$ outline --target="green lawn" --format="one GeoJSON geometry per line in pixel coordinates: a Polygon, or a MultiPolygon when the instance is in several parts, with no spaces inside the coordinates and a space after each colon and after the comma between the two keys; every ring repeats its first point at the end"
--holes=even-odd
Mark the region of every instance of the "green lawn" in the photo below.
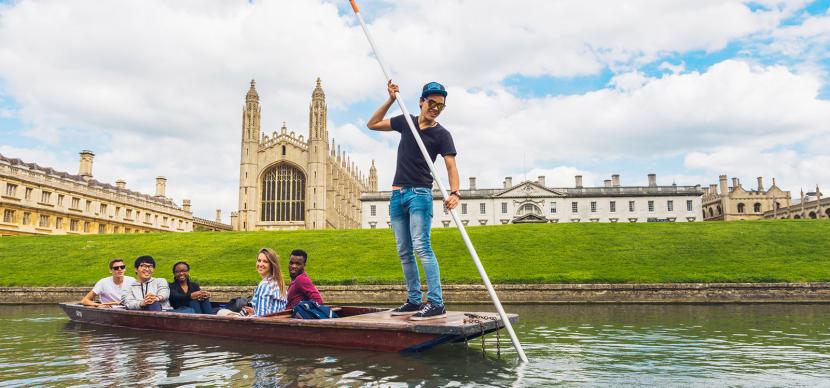
{"type": "MultiPolygon", "coordinates": [[[[770,282],[830,281],[830,222],[811,220],[777,221],[682,223],[593,223],[490,226],[468,228],[469,233],[492,280],[497,283],[575,283],[770,282]]],[[[192,267],[191,275],[205,285],[252,285],[259,281],[253,265],[259,247],[273,247],[281,255],[284,272],[287,277],[287,256],[294,247],[309,251],[308,271],[317,284],[402,284],[402,277],[392,232],[388,230],[377,230],[269,232],[175,233],[38,237],[0,237],[0,286],[61,286],[90,285],[107,273],[106,264],[111,257],[125,257],[129,268],[137,255],[149,254],[157,259],[157,276],[172,278],[171,265],[178,260],[188,261],[192,267]]],[[[455,228],[433,230],[433,245],[439,259],[444,283],[480,283],[479,276],[455,228]]]]}

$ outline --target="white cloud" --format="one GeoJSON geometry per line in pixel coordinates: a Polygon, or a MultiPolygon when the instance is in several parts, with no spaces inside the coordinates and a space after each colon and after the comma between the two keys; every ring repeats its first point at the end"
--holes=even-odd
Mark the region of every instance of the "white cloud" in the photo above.
{"type": "MultiPolygon", "coordinates": [[[[828,101],[815,99],[825,79],[812,65],[795,69],[727,60],[701,72],[686,72],[684,64],[660,66],[670,72],[658,78],[644,75],[637,65],[691,50],[714,51],[752,36],[774,36],[779,51],[800,53],[825,41],[827,16],[806,19],[800,27],[779,28],[780,21],[794,15],[804,2],[753,2],[765,8],[753,11],[742,1],[600,2],[421,1],[380,3],[369,25],[411,108],[424,80],[444,80],[450,89],[449,107],[440,120],[455,134],[462,177],[479,176],[479,187],[495,186],[508,175],[548,176],[548,185],[570,186],[577,172],[596,185],[615,170],[615,160],[689,156],[686,167],[704,169],[702,161],[726,145],[765,152],[773,146],[817,141],[828,133],[828,101]],[[564,76],[596,74],[608,67],[616,73],[609,87],[580,95],[536,98],[519,97],[500,84],[510,74],[564,76]],[[600,166],[594,172],[578,167],[588,161],[600,166]],[[809,45],[800,45],[804,36],[812,37],[809,45]]],[[[126,178],[130,187],[152,193],[155,175],[168,176],[168,196],[192,199],[197,215],[212,219],[214,209],[235,210],[241,110],[249,78],[256,78],[262,105],[263,131],[277,130],[284,120],[290,130],[306,134],[309,102],[315,78],[321,76],[331,112],[385,97],[379,70],[351,14],[338,14],[334,1],[249,2],[245,1],[22,1],[0,7],[0,94],[15,101],[14,117],[26,123],[29,135],[61,153],[50,158],[26,150],[16,156],[75,171],[78,149],[61,149],[65,143],[98,145],[95,174],[104,181],[126,178]]],[[[362,121],[329,123],[330,133],[365,173],[372,158],[377,161],[381,187],[389,186],[393,174],[397,134],[370,134],[362,121]]],[[[816,168],[798,155],[792,167],[812,171],[816,168]]],[[[684,180],[698,176],[678,173],[684,180]]]]}

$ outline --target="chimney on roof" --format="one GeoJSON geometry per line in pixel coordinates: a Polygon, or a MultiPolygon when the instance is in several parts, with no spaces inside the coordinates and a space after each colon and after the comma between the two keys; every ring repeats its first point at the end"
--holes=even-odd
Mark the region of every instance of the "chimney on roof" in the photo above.
{"type": "Polygon", "coordinates": [[[155,197],[163,198],[165,197],[166,185],[166,178],[162,176],[158,176],[156,179],[156,190],[155,197]]]}
{"type": "Polygon", "coordinates": [[[740,185],[737,177],[733,177],[732,180],[732,184],[733,190],[734,190],[740,185]]]}
{"type": "Polygon", "coordinates": [[[83,179],[89,181],[92,177],[92,173],[93,161],[94,155],[92,151],[87,150],[83,150],[80,154],[79,174],[83,179]]]}
{"type": "Polygon", "coordinates": [[[505,177],[504,184],[504,189],[508,189],[512,188],[512,177],[508,177],[505,177]]]}
{"type": "Polygon", "coordinates": [[[582,188],[583,186],[583,180],[581,175],[576,175],[575,178],[575,187],[578,188],[582,188]]]}
{"type": "Polygon", "coordinates": [[[538,176],[538,178],[537,183],[542,186],[545,187],[546,185],[546,177],[544,176],[538,176]]]}
{"type": "Polygon", "coordinates": [[[214,220],[218,223],[220,223],[222,222],[221,209],[216,209],[216,220],[214,220]]]}
{"type": "Polygon", "coordinates": [[[727,175],[720,175],[719,177],[720,191],[720,195],[727,195],[728,193],[727,175]]]}
{"type": "Polygon", "coordinates": [[[188,199],[183,199],[182,201],[182,205],[183,211],[188,212],[192,212],[191,207],[191,201],[188,199]]]}
{"type": "Polygon", "coordinates": [[[618,174],[613,174],[612,177],[612,186],[615,187],[619,187],[620,185],[620,175],[618,174]]]}
{"type": "Polygon", "coordinates": [[[120,179],[115,182],[118,189],[126,189],[126,181],[121,179],[120,179]]]}
{"type": "Polygon", "coordinates": [[[609,188],[612,187],[612,181],[610,180],[604,180],[604,186],[605,188],[609,188]]]}
{"type": "Polygon", "coordinates": [[[760,175],[758,178],[757,176],[757,189],[760,193],[760,191],[764,191],[763,183],[763,179],[760,175]]]}
{"type": "Polygon", "coordinates": [[[474,177],[469,177],[469,189],[472,190],[476,190],[476,178],[474,177]]]}
{"type": "Polygon", "coordinates": [[[717,184],[710,184],[709,189],[709,194],[712,195],[717,195],[717,184]]]}
{"type": "Polygon", "coordinates": [[[657,186],[656,179],[656,174],[652,173],[651,173],[649,174],[648,175],[648,186],[651,187],[655,187],[657,186]]]}

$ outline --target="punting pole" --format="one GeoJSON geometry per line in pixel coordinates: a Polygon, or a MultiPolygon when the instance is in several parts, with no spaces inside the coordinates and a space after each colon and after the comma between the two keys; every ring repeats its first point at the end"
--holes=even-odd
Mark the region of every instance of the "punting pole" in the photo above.
{"type": "MultiPolygon", "coordinates": [[[[474,262],[486,288],[510,336],[512,342],[520,358],[524,362],[529,362],[497,295],[464,227],[459,218],[455,209],[451,209],[450,213],[455,224],[459,230],[467,248],[474,262]]],[[[410,115],[398,93],[396,92],[396,100],[427,164],[438,186],[444,201],[449,197],[442,183],[422,141],[418,134],[410,115]]],[[[349,0],[352,8],[357,17],[384,75],[387,83],[390,79],[384,63],[354,0],[349,0]]]]}

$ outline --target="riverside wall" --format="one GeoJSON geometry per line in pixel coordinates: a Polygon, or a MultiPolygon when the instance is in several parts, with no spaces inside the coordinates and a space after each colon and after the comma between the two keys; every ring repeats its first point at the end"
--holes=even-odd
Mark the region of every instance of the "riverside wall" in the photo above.
{"type": "MultiPolygon", "coordinates": [[[[649,284],[502,284],[494,286],[503,304],[632,303],[776,303],[781,302],[804,303],[830,303],[830,282],[816,283],[695,283],[649,284]]],[[[405,298],[405,288],[401,285],[344,285],[330,286],[320,285],[319,290],[328,304],[400,304],[405,298]]],[[[48,304],[80,300],[92,287],[0,287],[0,304],[48,304]]],[[[447,284],[443,286],[445,303],[456,304],[490,303],[490,299],[484,286],[471,284],[447,284]]],[[[233,297],[250,295],[255,287],[223,286],[204,286],[211,293],[213,301],[226,301],[233,297]]]]}

